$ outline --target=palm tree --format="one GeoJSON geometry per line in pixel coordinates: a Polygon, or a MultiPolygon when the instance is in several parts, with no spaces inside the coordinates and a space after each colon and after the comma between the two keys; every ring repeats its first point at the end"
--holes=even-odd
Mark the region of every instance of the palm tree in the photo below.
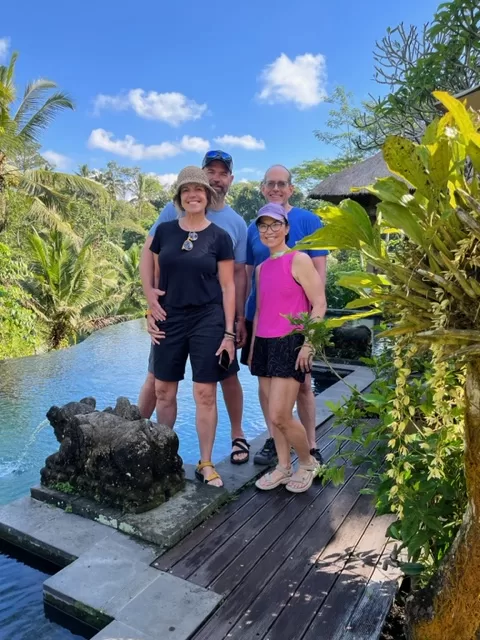
{"type": "Polygon", "coordinates": [[[90,169],[87,164],[84,164],[80,165],[77,172],[76,171],[76,175],[86,178],[91,178],[93,173],[90,169]]]}
{"type": "Polygon", "coordinates": [[[114,243],[109,243],[109,246],[116,255],[118,259],[118,263],[111,263],[117,274],[117,281],[114,289],[111,294],[113,300],[115,300],[116,312],[119,316],[134,318],[143,315],[143,311],[145,304],[143,292],[139,273],[140,257],[140,249],[139,245],[133,245],[126,251],[114,243]]]}
{"type": "MultiPolygon", "coordinates": [[[[328,224],[296,248],[354,249],[361,252],[368,263],[376,268],[377,274],[362,273],[345,275],[338,283],[357,291],[359,299],[346,305],[351,308],[375,307],[372,311],[356,314],[360,317],[382,310],[393,326],[382,335],[401,337],[415,349],[415,344],[430,346],[434,373],[436,399],[434,428],[446,428],[441,416],[449,416],[449,399],[441,400],[446,361],[465,372],[464,438],[465,442],[464,466],[468,505],[463,522],[451,547],[443,559],[438,571],[424,588],[414,592],[407,605],[408,637],[412,640],[471,640],[480,628],[480,426],[480,192],[480,138],[478,118],[470,114],[462,103],[443,92],[435,92],[435,97],[449,111],[428,127],[421,145],[396,136],[388,138],[382,150],[389,170],[401,178],[386,177],[367,189],[379,199],[377,223],[372,226],[364,209],[351,199],[322,210],[322,217],[328,224]],[[389,252],[383,237],[389,230],[404,233],[405,245],[402,251],[389,252]]],[[[397,372],[397,399],[406,401],[396,403],[391,429],[392,447],[403,441],[407,452],[412,435],[405,436],[406,426],[412,421],[407,386],[409,363],[398,357],[397,372]]]]}
{"type": "Polygon", "coordinates": [[[34,230],[27,238],[29,249],[29,276],[22,282],[22,286],[31,295],[32,307],[48,326],[51,348],[58,348],[69,342],[75,342],[79,334],[91,331],[101,319],[109,317],[112,304],[107,293],[116,285],[116,276],[109,264],[99,264],[93,253],[91,239],[85,240],[79,248],[69,236],[56,229],[51,231],[46,235],[40,235],[34,230]]]}
{"type": "Polygon", "coordinates": [[[38,145],[41,134],[50,124],[58,113],[66,109],[74,110],[74,104],[67,94],[57,91],[55,82],[44,79],[39,79],[28,84],[17,108],[13,108],[17,94],[14,81],[14,76],[17,54],[13,53],[8,66],[0,66],[0,233],[4,230],[6,223],[6,189],[12,188],[31,198],[30,216],[49,226],[71,232],[70,226],[63,221],[61,215],[70,201],[70,195],[105,197],[105,192],[101,185],[94,181],[84,177],[49,170],[45,168],[32,168],[23,170],[16,161],[25,151],[38,145]]]}

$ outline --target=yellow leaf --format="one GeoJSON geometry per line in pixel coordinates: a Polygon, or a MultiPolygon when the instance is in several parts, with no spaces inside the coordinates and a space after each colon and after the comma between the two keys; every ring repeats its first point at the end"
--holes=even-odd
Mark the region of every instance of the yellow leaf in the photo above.
{"type": "Polygon", "coordinates": [[[445,106],[448,111],[453,117],[457,127],[467,142],[475,135],[475,129],[472,120],[464,104],[459,100],[450,95],[448,92],[442,91],[435,91],[433,94],[435,98],[445,106]]]}
{"type": "Polygon", "coordinates": [[[325,321],[325,325],[329,328],[334,328],[339,327],[348,322],[365,318],[374,315],[378,315],[378,309],[375,309],[355,314],[339,317],[329,318],[325,321]]]}
{"type": "Polygon", "coordinates": [[[428,189],[429,185],[427,172],[417,152],[417,145],[411,141],[397,136],[388,136],[383,146],[383,155],[386,163],[390,171],[404,179],[423,194],[428,193],[428,189]]]}

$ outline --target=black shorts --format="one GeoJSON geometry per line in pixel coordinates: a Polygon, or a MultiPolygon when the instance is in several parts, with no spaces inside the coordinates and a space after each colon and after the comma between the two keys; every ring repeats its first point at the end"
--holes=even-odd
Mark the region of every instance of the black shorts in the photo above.
{"type": "Polygon", "coordinates": [[[295,369],[296,362],[299,351],[303,344],[305,339],[302,334],[290,334],[284,337],[268,338],[256,337],[253,351],[251,371],[253,375],[260,377],[266,377],[293,378],[300,383],[304,383],[306,374],[304,372],[295,369]]]}
{"type": "Polygon", "coordinates": [[[187,358],[190,357],[194,382],[205,383],[218,382],[238,372],[239,366],[235,357],[227,372],[219,366],[219,356],[215,355],[223,339],[225,330],[224,314],[222,306],[217,304],[213,304],[200,307],[192,307],[185,309],[166,309],[167,315],[166,321],[156,323],[165,333],[165,338],[161,339],[159,345],[152,345],[153,358],[149,359],[149,372],[151,369],[156,379],[167,381],[179,381],[184,379],[185,369],[187,358]]]}
{"type": "Polygon", "coordinates": [[[240,360],[241,364],[248,366],[248,359],[250,351],[252,337],[253,329],[253,322],[247,319],[246,318],[245,322],[247,334],[247,340],[244,346],[241,351],[241,355],[240,360]]]}

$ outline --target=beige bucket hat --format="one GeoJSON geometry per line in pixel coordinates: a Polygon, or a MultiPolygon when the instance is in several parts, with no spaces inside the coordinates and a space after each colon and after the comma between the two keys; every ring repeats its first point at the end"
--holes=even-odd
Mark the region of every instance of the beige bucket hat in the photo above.
{"type": "Polygon", "coordinates": [[[216,193],[209,183],[206,174],[200,167],[192,166],[187,166],[178,174],[173,201],[177,211],[182,212],[180,197],[180,192],[183,185],[190,184],[198,184],[204,186],[210,197],[209,199],[211,203],[214,203],[216,199],[216,193]]]}

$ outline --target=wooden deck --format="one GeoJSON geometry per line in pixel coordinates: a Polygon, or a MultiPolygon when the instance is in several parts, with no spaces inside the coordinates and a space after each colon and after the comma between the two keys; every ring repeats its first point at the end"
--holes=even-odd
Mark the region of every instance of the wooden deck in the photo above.
{"type": "MultiPolygon", "coordinates": [[[[391,570],[384,572],[381,564],[390,550],[384,535],[391,518],[376,517],[370,496],[359,494],[367,482],[361,475],[363,469],[347,468],[343,486],[315,484],[306,494],[292,495],[282,488],[269,492],[259,492],[252,486],[172,549],[157,559],[153,566],[224,595],[224,600],[208,621],[197,631],[191,640],[341,640],[372,640],[378,637],[397,588],[397,575],[391,570]]],[[[333,428],[331,419],[318,430],[318,444],[325,459],[330,459],[338,447],[330,436],[344,432],[342,428],[333,428]]]]}

